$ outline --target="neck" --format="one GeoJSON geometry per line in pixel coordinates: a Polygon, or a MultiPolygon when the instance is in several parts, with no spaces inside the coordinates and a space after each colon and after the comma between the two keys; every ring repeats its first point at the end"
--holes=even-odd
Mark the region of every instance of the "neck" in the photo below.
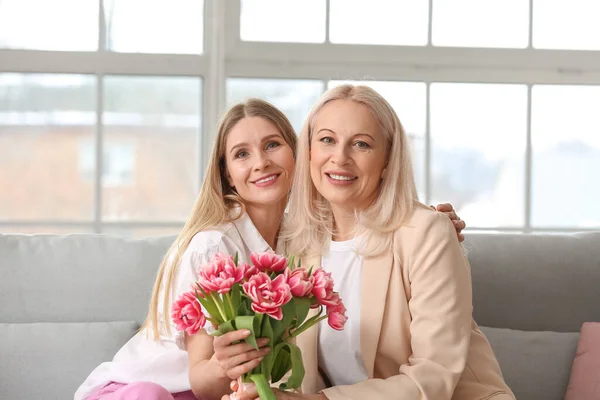
{"type": "Polygon", "coordinates": [[[334,219],[334,232],[332,237],[333,241],[344,241],[352,239],[355,235],[357,226],[357,218],[354,210],[350,210],[332,206],[332,211],[334,219]]]}
{"type": "Polygon", "coordinates": [[[285,207],[285,203],[277,205],[260,206],[254,205],[246,205],[246,212],[261,235],[274,251],[276,249],[278,236],[285,207]]]}

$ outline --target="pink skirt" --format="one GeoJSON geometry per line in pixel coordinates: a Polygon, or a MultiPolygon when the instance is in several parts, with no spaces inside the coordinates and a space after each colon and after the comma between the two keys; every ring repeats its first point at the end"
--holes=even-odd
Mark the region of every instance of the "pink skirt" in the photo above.
{"type": "Polygon", "coordinates": [[[174,400],[197,400],[192,391],[188,391],[176,393],[169,393],[166,389],[159,385],[151,382],[138,382],[127,384],[112,382],[106,385],[97,391],[89,395],[85,400],[174,400]]]}

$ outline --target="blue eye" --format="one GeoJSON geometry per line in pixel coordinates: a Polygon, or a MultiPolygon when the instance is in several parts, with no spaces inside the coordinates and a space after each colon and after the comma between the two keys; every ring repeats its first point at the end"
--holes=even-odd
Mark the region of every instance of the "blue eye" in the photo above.
{"type": "Polygon", "coordinates": [[[367,143],[363,141],[359,141],[355,142],[355,144],[358,148],[363,149],[369,149],[370,147],[371,146],[367,143]]]}
{"type": "Polygon", "coordinates": [[[333,138],[329,137],[324,137],[319,140],[319,141],[324,143],[329,144],[334,143],[334,142],[333,138]]]}
{"type": "Polygon", "coordinates": [[[245,151],[241,151],[236,154],[235,158],[243,158],[247,156],[249,154],[245,151]]]}
{"type": "Polygon", "coordinates": [[[266,147],[267,149],[271,149],[279,147],[281,144],[278,142],[272,142],[268,143],[266,147]]]}

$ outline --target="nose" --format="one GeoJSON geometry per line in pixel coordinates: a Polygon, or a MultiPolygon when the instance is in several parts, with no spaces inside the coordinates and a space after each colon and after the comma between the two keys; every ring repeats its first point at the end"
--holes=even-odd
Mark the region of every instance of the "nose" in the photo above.
{"type": "Polygon", "coordinates": [[[331,160],[334,164],[339,165],[347,165],[350,161],[350,159],[347,146],[340,144],[341,145],[337,145],[335,149],[333,150],[331,160]]]}
{"type": "Polygon", "coordinates": [[[271,165],[271,161],[268,156],[268,155],[263,152],[259,152],[257,156],[256,161],[254,167],[255,170],[262,170],[266,168],[271,165]]]}

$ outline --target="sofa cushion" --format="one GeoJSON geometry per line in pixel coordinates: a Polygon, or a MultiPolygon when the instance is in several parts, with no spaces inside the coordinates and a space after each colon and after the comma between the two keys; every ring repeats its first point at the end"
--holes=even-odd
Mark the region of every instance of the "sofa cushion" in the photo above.
{"type": "Polygon", "coordinates": [[[24,323],[18,324],[0,323],[0,360],[2,360],[0,386],[0,399],[70,399],[78,387],[94,368],[104,361],[111,360],[120,347],[126,343],[135,332],[137,325],[134,321],[116,322],[73,323],[24,323]]]}
{"type": "Polygon", "coordinates": [[[519,400],[563,400],[569,380],[572,362],[575,355],[579,336],[578,332],[573,333],[532,331],[523,331],[497,328],[481,327],[482,332],[486,335],[495,353],[502,370],[506,382],[519,400]]]}
{"type": "Polygon", "coordinates": [[[573,365],[570,379],[565,400],[596,400],[600,399],[600,323],[584,323],[582,327],[578,344],[576,356],[573,365]]]}

